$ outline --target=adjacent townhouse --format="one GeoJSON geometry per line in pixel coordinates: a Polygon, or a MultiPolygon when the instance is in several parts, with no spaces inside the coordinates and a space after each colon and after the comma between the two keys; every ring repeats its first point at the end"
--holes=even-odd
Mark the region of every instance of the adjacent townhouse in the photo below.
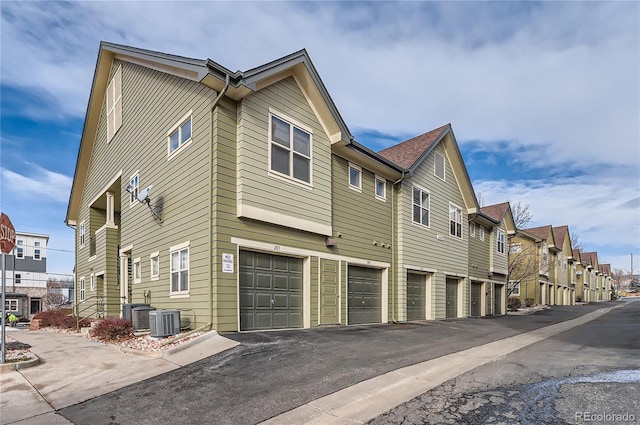
{"type": "Polygon", "coordinates": [[[610,263],[600,265],[600,269],[602,273],[602,301],[610,300],[612,296],[612,279],[613,277],[610,263]]]}
{"type": "Polygon", "coordinates": [[[554,239],[557,249],[555,259],[555,282],[557,294],[556,299],[558,305],[571,305],[575,304],[575,276],[570,268],[570,264],[573,258],[573,251],[571,243],[569,229],[567,225],[561,226],[553,226],[553,231],[554,239]]]}
{"type": "Polygon", "coordinates": [[[573,276],[575,276],[575,302],[586,302],[589,291],[589,289],[585,279],[585,264],[582,259],[582,252],[578,249],[572,249],[572,263],[571,267],[573,276]]]}
{"type": "Polygon", "coordinates": [[[47,247],[49,239],[49,235],[16,231],[16,244],[11,253],[6,256],[5,280],[6,284],[5,303],[5,310],[12,313],[20,318],[30,319],[38,312],[42,310],[47,296],[47,247]]]}
{"type": "Polygon", "coordinates": [[[599,266],[597,252],[581,252],[581,258],[583,262],[584,272],[585,302],[591,302],[600,301],[601,299],[599,294],[597,278],[599,271],[599,266]]]}
{"type": "Polygon", "coordinates": [[[551,261],[548,239],[553,237],[552,232],[548,228],[546,233],[541,229],[536,229],[532,232],[519,229],[510,243],[509,250],[509,289],[507,297],[519,299],[522,305],[553,304],[555,292],[553,282],[550,278],[551,261]]]}

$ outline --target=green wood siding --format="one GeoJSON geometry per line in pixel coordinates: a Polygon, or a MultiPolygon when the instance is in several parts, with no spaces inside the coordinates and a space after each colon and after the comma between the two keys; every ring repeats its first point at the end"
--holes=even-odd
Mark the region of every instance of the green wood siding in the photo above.
{"type": "MultiPolygon", "coordinates": [[[[254,207],[267,212],[277,213],[296,219],[302,219],[330,228],[331,224],[331,168],[330,143],[321,125],[293,77],[289,77],[243,99],[238,108],[237,179],[239,207],[254,207]],[[312,188],[270,174],[269,156],[270,144],[269,140],[270,108],[282,114],[281,119],[289,117],[312,131],[312,188]]],[[[263,213],[258,219],[268,221],[272,220],[263,213]]],[[[295,222],[291,224],[280,221],[275,224],[296,226],[295,222]]]]}
{"type": "Polygon", "coordinates": [[[492,246],[488,231],[485,230],[485,236],[483,241],[480,237],[480,231],[481,225],[477,224],[476,223],[475,236],[470,236],[467,230],[469,251],[468,262],[468,272],[469,276],[479,279],[487,278],[489,274],[491,265],[491,257],[490,250],[492,246]]]}

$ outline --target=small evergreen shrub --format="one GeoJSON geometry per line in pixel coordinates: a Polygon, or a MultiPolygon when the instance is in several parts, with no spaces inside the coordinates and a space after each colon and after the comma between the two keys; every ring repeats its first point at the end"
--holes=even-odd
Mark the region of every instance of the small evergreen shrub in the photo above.
{"type": "Polygon", "coordinates": [[[130,338],[134,335],[131,321],[120,318],[108,318],[97,321],[90,333],[91,336],[107,342],[113,341],[117,341],[130,338]]]}

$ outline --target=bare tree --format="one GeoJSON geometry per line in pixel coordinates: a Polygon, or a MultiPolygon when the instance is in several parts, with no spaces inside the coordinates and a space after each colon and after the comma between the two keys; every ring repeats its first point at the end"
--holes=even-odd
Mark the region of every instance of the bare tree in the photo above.
{"type": "Polygon", "coordinates": [[[516,288],[519,288],[520,298],[526,304],[529,291],[528,285],[530,284],[537,288],[539,274],[548,274],[550,269],[551,263],[548,252],[545,256],[540,256],[537,245],[533,243],[517,243],[510,242],[509,249],[509,265],[507,277],[507,299],[511,296],[516,288]]]}
{"type": "Polygon", "coordinates": [[[530,211],[530,204],[523,205],[519,200],[518,202],[511,205],[512,212],[514,220],[515,225],[517,229],[522,229],[526,228],[528,224],[532,221],[533,217],[532,213],[530,211]]]}
{"type": "Polygon", "coordinates": [[[612,270],[612,282],[617,290],[620,290],[620,287],[625,276],[625,272],[622,269],[616,268],[612,270]]]}
{"type": "Polygon", "coordinates": [[[584,247],[581,241],[578,233],[570,231],[569,234],[571,245],[573,249],[577,249],[581,252],[583,252],[584,247]]]}
{"type": "Polygon", "coordinates": [[[478,192],[477,195],[477,199],[478,203],[481,208],[484,207],[484,197],[482,192],[478,192]]]}
{"type": "Polygon", "coordinates": [[[68,303],[69,299],[65,295],[63,289],[65,286],[65,282],[60,280],[52,279],[47,280],[47,293],[43,300],[45,309],[55,309],[60,307],[68,303]]]}

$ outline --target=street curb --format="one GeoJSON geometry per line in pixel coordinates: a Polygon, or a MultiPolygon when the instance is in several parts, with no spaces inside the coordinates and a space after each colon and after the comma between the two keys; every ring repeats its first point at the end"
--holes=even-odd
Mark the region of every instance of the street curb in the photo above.
{"type": "Polygon", "coordinates": [[[40,361],[39,357],[34,354],[30,352],[23,356],[31,358],[25,361],[15,362],[0,364],[0,372],[12,371],[16,371],[32,367],[38,365],[40,361]]]}
{"type": "Polygon", "coordinates": [[[138,350],[126,347],[119,347],[120,351],[125,353],[149,357],[152,358],[163,358],[165,359],[176,353],[188,348],[210,338],[217,336],[218,334],[216,330],[212,330],[189,341],[176,347],[171,348],[167,350],[155,351],[150,352],[138,350]]]}

